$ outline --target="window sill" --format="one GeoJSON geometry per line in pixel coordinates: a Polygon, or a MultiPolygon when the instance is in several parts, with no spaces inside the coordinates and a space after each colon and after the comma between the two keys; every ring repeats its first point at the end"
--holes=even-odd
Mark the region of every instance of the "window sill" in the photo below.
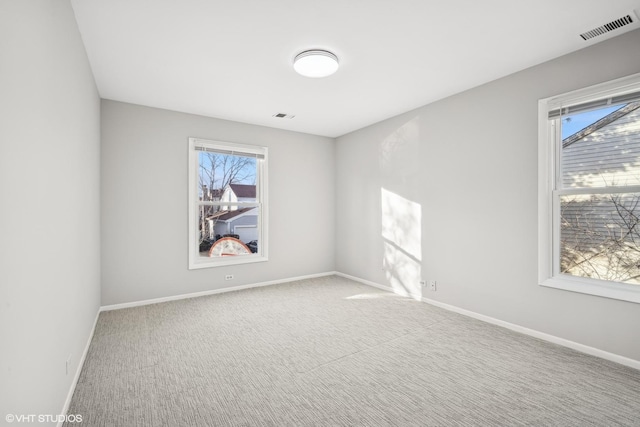
{"type": "Polygon", "coordinates": [[[245,255],[241,256],[216,258],[203,258],[192,261],[190,259],[189,266],[189,270],[197,269],[221,267],[222,266],[237,265],[253,263],[264,262],[268,261],[267,256],[253,255],[245,255]]]}
{"type": "Polygon", "coordinates": [[[541,286],[581,293],[591,295],[637,303],[640,303],[640,285],[633,285],[600,280],[594,279],[590,279],[567,275],[557,275],[540,283],[541,286]]]}

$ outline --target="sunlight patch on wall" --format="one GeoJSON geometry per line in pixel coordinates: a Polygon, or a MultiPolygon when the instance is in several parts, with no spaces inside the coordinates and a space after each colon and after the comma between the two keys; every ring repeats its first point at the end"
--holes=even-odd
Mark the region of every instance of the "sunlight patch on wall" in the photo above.
{"type": "Polygon", "coordinates": [[[407,295],[419,300],[422,295],[422,289],[419,283],[421,279],[421,263],[409,256],[400,248],[386,241],[384,243],[384,253],[383,266],[385,270],[387,282],[392,287],[394,291],[402,295],[407,295]]]}
{"type": "Polygon", "coordinates": [[[418,300],[422,295],[422,289],[420,285],[421,275],[421,259],[422,255],[421,240],[421,228],[422,214],[420,204],[408,200],[382,187],[381,192],[381,233],[384,241],[383,264],[387,281],[394,291],[412,296],[418,300]]]}
{"type": "Polygon", "coordinates": [[[419,261],[421,260],[422,253],[421,242],[421,217],[422,219],[421,206],[417,203],[413,202],[383,188],[381,189],[382,229],[382,237],[391,242],[407,254],[419,261]]]}
{"type": "Polygon", "coordinates": [[[417,120],[413,119],[408,121],[389,135],[380,143],[379,150],[379,156],[380,166],[382,171],[388,171],[392,174],[402,176],[413,173],[415,169],[419,167],[419,163],[415,156],[418,149],[419,139],[419,125],[417,120]]]}

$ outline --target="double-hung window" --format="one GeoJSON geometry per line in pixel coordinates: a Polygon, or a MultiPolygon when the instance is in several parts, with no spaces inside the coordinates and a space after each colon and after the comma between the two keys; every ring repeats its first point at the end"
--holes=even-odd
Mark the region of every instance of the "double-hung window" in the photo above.
{"type": "Polygon", "coordinates": [[[189,138],[189,268],[193,269],[263,261],[267,261],[267,148],[249,145],[189,138]]]}
{"type": "Polygon", "coordinates": [[[578,292],[636,302],[640,302],[640,74],[539,101],[539,282],[543,285],[578,292]]]}

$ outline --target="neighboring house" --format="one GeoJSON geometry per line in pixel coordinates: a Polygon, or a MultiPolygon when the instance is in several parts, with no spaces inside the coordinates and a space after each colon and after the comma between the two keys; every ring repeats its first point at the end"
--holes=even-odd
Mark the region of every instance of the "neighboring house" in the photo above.
{"type": "MultiPolygon", "coordinates": [[[[220,199],[221,201],[226,202],[256,202],[256,185],[236,184],[229,184],[224,190],[220,199]]],[[[229,210],[236,210],[239,208],[236,206],[231,206],[229,210]]]]}
{"type": "MultiPolygon", "coordinates": [[[[248,207],[228,206],[226,208],[206,217],[207,223],[207,232],[210,239],[229,234],[233,234],[238,235],[240,240],[245,243],[258,239],[258,211],[257,207],[248,207]]],[[[219,190],[215,190],[220,194],[219,200],[223,202],[256,202],[256,185],[230,184],[223,191],[219,190]]]]}
{"type": "Polygon", "coordinates": [[[598,187],[616,185],[640,185],[640,102],[634,102],[606,116],[589,126],[563,140],[562,166],[562,179],[565,187],[598,187]]]}
{"type": "MultiPolygon", "coordinates": [[[[561,196],[561,234],[562,270],[575,275],[638,283],[640,271],[640,197],[637,193],[605,194],[592,194],[561,196]]],[[[561,171],[563,187],[598,188],[625,185],[640,185],[640,102],[634,102],[606,116],[589,126],[563,140],[561,171]]]]}
{"type": "Polygon", "coordinates": [[[258,240],[258,230],[257,226],[258,220],[258,209],[249,207],[231,211],[227,211],[218,216],[213,225],[214,235],[236,234],[242,242],[247,243],[254,240],[258,240]]]}

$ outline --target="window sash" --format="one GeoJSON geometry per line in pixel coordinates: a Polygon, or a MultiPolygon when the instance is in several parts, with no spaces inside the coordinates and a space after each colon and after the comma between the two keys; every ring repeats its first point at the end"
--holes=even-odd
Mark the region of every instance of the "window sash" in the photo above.
{"type": "Polygon", "coordinates": [[[234,202],[212,201],[197,201],[196,203],[201,206],[229,206],[240,207],[238,206],[247,207],[257,207],[263,204],[260,202],[234,202]]]}
{"type": "Polygon", "coordinates": [[[581,112],[585,112],[612,105],[624,104],[640,100],[640,91],[615,96],[603,97],[593,100],[572,105],[564,105],[548,112],[548,117],[551,121],[560,117],[581,112]]]}
{"type": "MultiPolygon", "coordinates": [[[[571,277],[577,277],[567,273],[562,273],[560,264],[561,260],[561,200],[563,196],[578,195],[608,195],[630,193],[640,193],[640,185],[629,185],[594,187],[574,187],[568,188],[563,186],[562,177],[563,177],[562,162],[563,141],[561,135],[561,117],[557,117],[549,123],[550,129],[549,134],[553,143],[554,155],[552,160],[553,164],[554,178],[552,181],[554,185],[551,191],[552,227],[552,258],[551,263],[553,276],[561,275],[571,277]]],[[[596,105],[598,102],[607,100],[602,99],[598,101],[593,101],[588,105],[596,105]]],[[[580,277],[580,279],[587,280],[594,280],[591,278],[580,277]]],[[[607,103],[600,103],[600,107],[608,105],[607,103]]],[[[638,99],[631,99],[631,102],[638,99]]]]}
{"type": "Polygon", "coordinates": [[[189,240],[189,269],[194,269],[268,261],[268,232],[267,227],[268,221],[267,198],[267,148],[258,146],[207,140],[196,138],[189,138],[189,240]],[[215,257],[209,258],[199,256],[198,248],[200,238],[199,209],[204,206],[232,206],[241,208],[252,207],[258,207],[258,216],[257,227],[259,243],[258,252],[235,257],[215,257]],[[198,154],[203,151],[231,155],[256,158],[256,201],[239,201],[235,202],[215,201],[201,201],[199,195],[199,163],[198,154]]]}
{"type": "Polygon", "coordinates": [[[569,188],[565,188],[553,190],[553,196],[578,195],[597,195],[608,194],[631,193],[640,193],[640,185],[630,185],[632,186],[591,187],[569,188]]]}
{"type": "Polygon", "coordinates": [[[608,105],[614,105],[620,103],[626,103],[640,100],[640,73],[617,79],[594,86],[584,88],[565,94],[541,100],[545,105],[545,109],[544,116],[548,119],[552,120],[556,119],[562,115],[566,115],[568,110],[571,113],[582,112],[608,105]]]}
{"type": "Polygon", "coordinates": [[[254,157],[258,159],[266,159],[266,147],[253,146],[244,144],[205,140],[196,138],[190,138],[193,144],[193,149],[196,151],[211,152],[220,154],[224,154],[248,157],[254,157]]]}

